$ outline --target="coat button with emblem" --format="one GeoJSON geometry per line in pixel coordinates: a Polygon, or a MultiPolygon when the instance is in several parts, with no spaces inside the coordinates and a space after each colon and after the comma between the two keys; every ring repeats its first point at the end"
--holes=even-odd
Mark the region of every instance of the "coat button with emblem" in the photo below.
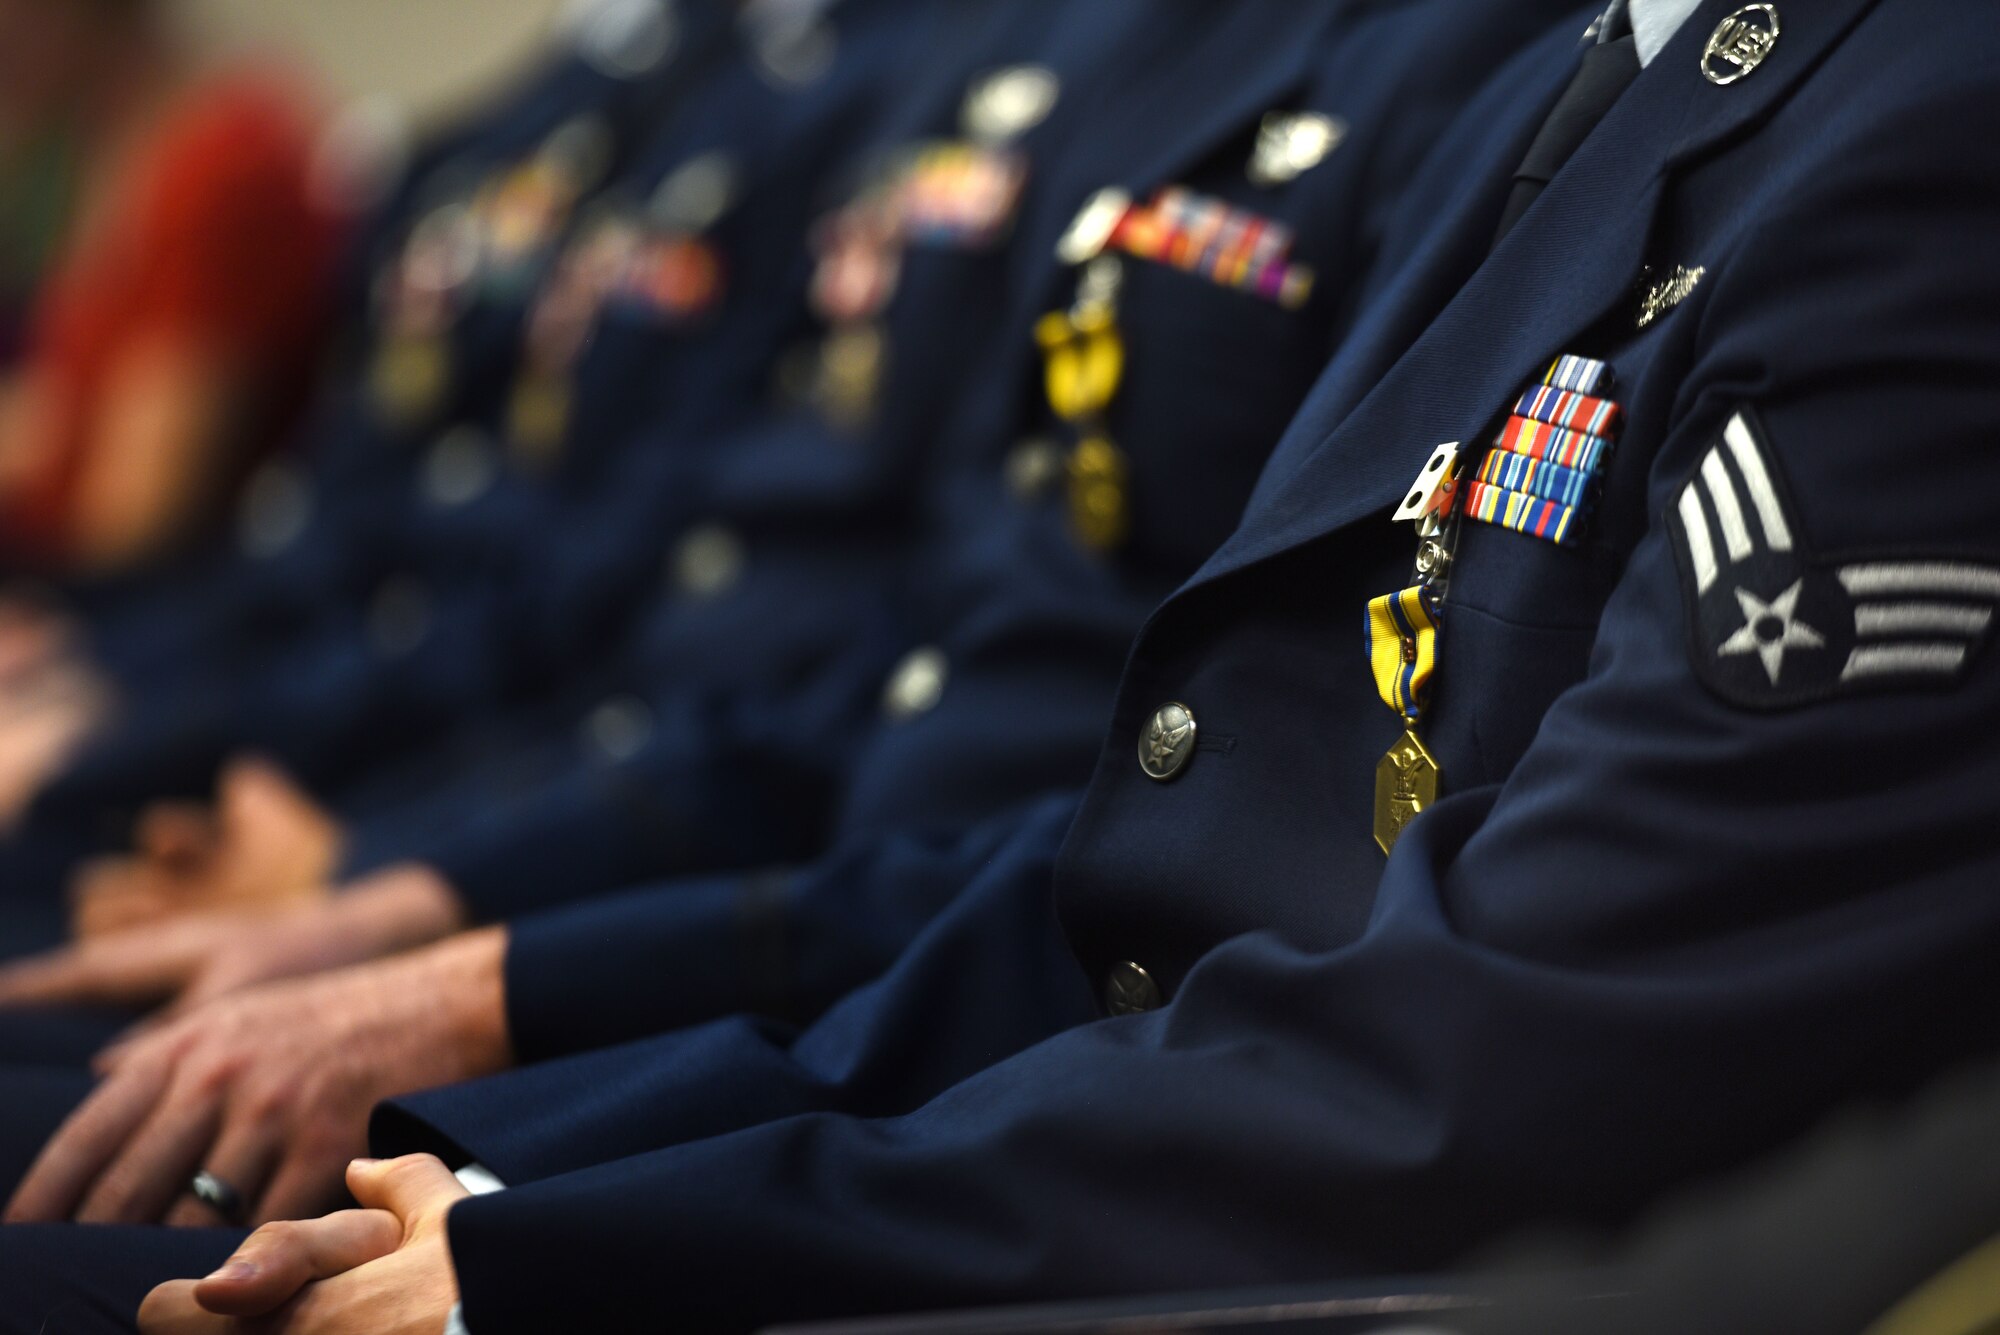
{"type": "Polygon", "coordinates": [[[1062,447],[1048,437],[1038,436],[1022,440],[1012,448],[1005,459],[1004,472],[1009,492],[1020,501],[1032,501],[1048,493],[1058,479],[1065,475],[1067,463],[1062,447]]]}
{"type": "Polygon", "coordinates": [[[245,487],[237,519],[238,543],[243,553],[254,560],[277,556],[298,541],[310,526],[315,506],[315,494],[311,483],[299,470],[280,464],[270,464],[259,470],[245,487]]]}
{"type": "Polygon", "coordinates": [[[744,543],[734,531],[720,524],[702,524],[689,531],[675,547],[668,564],[670,585],[679,593],[694,598],[712,598],[725,593],[740,580],[747,560],[744,543]]]}
{"type": "Polygon", "coordinates": [[[1148,777],[1163,782],[1173,779],[1185,768],[1194,753],[1197,731],[1196,719],[1186,706],[1176,702],[1167,704],[1158,709],[1141,732],[1138,751],[1142,768],[1148,777]]]}
{"type": "Polygon", "coordinates": [[[1158,1009],[1164,1001],[1161,989],[1146,969],[1132,961],[1123,961],[1113,966],[1108,975],[1104,990],[1104,1001],[1107,1012],[1114,1017],[1145,1013],[1158,1009]]]}
{"type": "Polygon", "coordinates": [[[587,750],[601,758],[615,763],[627,761],[639,754],[651,740],[655,729],[655,715],[645,701],[633,696],[621,696],[605,701],[585,717],[580,728],[581,738],[587,750]]]}
{"type": "Polygon", "coordinates": [[[911,652],[895,669],[884,691],[883,710],[892,721],[905,721],[929,712],[940,702],[949,676],[949,661],[942,651],[933,647],[923,647],[911,652]]]}
{"type": "Polygon", "coordinates": [[[606,76],[619,79],[636,79],[654,70],[666,61],[677,45],[680,32],[676,7],[665,0],[597,0],[571,9],[575,46],[586,62],[606,76]]]}
{"type": "Polygon", "coordinates": [[[424,459],[420,480],[421,493],[429,503],[438,508],[455,508],[474,501],[491,487],[497,475],[497,464],[490,443],[484,434],[475,427],[461,425],[446,432],[434,442],[424,459]]]}
{"type": "Polygon", "coordinates": [[[738,24],[747,36],[760,72],[779,89],[797,89],[816,83],[828,73],[836,61],[840,41],[835,26],[824,18],[825,3],[745,5],[738,10],[738,24]]]}
{"type": "Polygon", "coordinates": [[[367,632],[371,645],[379,657],[386,659],[398,658],[414,652],[429,637],[433,616],[432,600],[428,588],[413,576],[396,576],[384,581],[370,600],[367,611],[367,632]]]}
{"type": "Polygon", "coordinates": [[[740,194],[739,170],[734,157],[718,150],[692,158],[666,176],[655,190],[647,210],[654,226],[679,232],[698,233],[709,231],[729,210],[740,194]]]}

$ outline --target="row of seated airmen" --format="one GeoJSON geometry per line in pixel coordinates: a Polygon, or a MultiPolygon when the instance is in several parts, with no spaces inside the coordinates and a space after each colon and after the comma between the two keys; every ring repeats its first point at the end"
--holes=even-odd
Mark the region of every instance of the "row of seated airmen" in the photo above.
{"type": "MultiPolygon", "coordinates": [[[[51,590],[0,617],[0,1180],[0,1326],[10,1330],[419,1335],[755,1327],[887,1314],[1312,1284],[1410,1295],[1522,1230],[1615,1230],[1676,1191],[1765,1158],[1847,1107],[1898,1101],[1995,1052],[2000,1033],[2000,674],[1986,652],[2000,578],[2000,17],[1953,0],[595,0],[532,81],[420,150],[352,245],[333,357],[298,440],[248,487],[232,541],[154,576],[51,590]],[[88,694],[88,725],[55,744],[43,720],[63,690],[88,694]]],[[[1892,1282],[1744,1330],[1855,1330],[2000,1225],[1992,1195],[1925,1232],[1895,1178],[1866,1227],[1925,1243],[1892,1282]]],[[[1729,1329],[1656,1301],[1576,1329],[1729,1329]]],[[[1861,1269],[1854,1246],[1811,1252],[1818,1282],[1861,1269]]]]}

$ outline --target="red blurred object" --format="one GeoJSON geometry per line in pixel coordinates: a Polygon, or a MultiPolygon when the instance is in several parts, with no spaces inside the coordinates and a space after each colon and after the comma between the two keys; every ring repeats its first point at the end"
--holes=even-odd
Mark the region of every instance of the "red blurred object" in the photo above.
{"type": "MultiPolygon", "coordinates": [[[[46,416],[31,469],[4,504],[0,525],[11,553],[30,564],[62,565],[75,518],[75,497],[107,377],[119,358],[134,348],[180,342],[218,357],[258,390],[242,438],[256,450],[267,449],[300,406],[325,322],[330,276],[342,226],[316,200],[308,182],[317,138],[310,109],[271,72],[245,69],[211,76],[178,97],[132,156],[107,215],[65,255],[41,291],[29,321],[26,356],[43,379],[46,416]]],[[[229,461],[238,475],[255,461],[246,450],[229,461]]]]}

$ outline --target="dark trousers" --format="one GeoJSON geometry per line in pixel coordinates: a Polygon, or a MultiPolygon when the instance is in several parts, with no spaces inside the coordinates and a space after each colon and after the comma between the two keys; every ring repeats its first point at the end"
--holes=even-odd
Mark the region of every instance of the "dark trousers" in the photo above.
{"type": "MultiPolygon", "coordinates": [[[[138,1305],[153,1286],[171,1279],[197,1277],[215,1269],[241,1239],[241,1231],[55,1226],[0,1226],[0,1335],[107,1335],[111,1332],[131,1332],[138,1305]]],[[[10,1195],[48,1136],[89,1090],[94,1078],[79,1065],[0,1067],[0,1194],[10,1195]]]]}
{"type": "Polygon", "coordinates": [[[245,1235],[236,1231],[56,1226],[0,1226],[0,1335],[131,1335],[139,1305],[152,1287],[168,1280],[203,1276],[218,1267],[245,1235]]]}

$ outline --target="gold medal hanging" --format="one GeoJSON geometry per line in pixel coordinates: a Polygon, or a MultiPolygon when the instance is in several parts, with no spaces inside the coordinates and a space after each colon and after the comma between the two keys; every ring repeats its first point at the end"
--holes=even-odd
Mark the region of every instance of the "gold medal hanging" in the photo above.
{"type": "Polygon", "coordinates": [[[1388,856],[1408,826],[1439,799],[1442,770],[1418,734],[1437,666],[1437,638],[1454,545],[1461,484],[1457,441],[1438,446],[1392,519],[1414,522],[1419,540],[1414,585],[1368,603],[1365,636],[1371,671],[1381,699],[1404,723],[1405,731],[1377,766],[1373,824],[1374,840],[1388,856]]]}
{"type": "Polygon", "coordinates": [[[1437,801],[1442,771],[1419,737],[1418,730],[1435,667],[1439,604],[1430,587],[1419,585],[1370,601],[1367,616],[1367,640],[1371,669],[1382,699],[1405,723],[1406,730],[1377,767],[1373,829],[1374,839],[1385,855],[1390,854],[1408,824],[1437,801]]]}
{"type": "Polygon", "coordinates": [[[538,367],[525,372],[514,386],[509,403],[508,434],[514,457],[519,464],[532,471],[546,471],[559,456],[568,433],[572,404],[571,380],[566,374],[538,367]]]}
{"type": "Polygon", "coordinates": [[[1125,364],[1125,345],[1116,318],[1116,294],[1123,275],[1116,258],[1100,257],[1086,267],[1073,308],[1048,314],[1037,325],[1036,336],[1044,354],[1046,394],[1053,412],[1076,431],[1077,439],[1066,468],[1070,521],[1077,538],[1092,550],[1110,551],[1125,541],[1130,525],[1128,461],[1104,427],[1103,417],[1121,386],[1125,364]]]}
{"type": "Polygon", "coordinates": [[[859,435],[875,422],[892,351],[882,317],[900,286],[905,238],[905,205],[908,165],[900,166],[815,227],[813,237],[816,265],[810,288],[810,305],[826,326],[803,377],[807,397],[830,428],[847,435],[859,435]]]}
{"type": "Polygon", "coordinates": [[[853,434],[863,431],[874,419],[888,359],[888,341],[880,323],[870,320],[841,323],[829,331],[821,344],[815,395],[824,418],[837,429],[853,434]]]}
{"type": "Polygon", "coordinates": [[[638,236],[623,220],[611,219],[598,223],[556,261],[553,272],[536,297],[526,322],[522,359],[509,397],[507,427],[509,450],[514,462],[527,471],[546,473],[558,464],[571,434],[578,369],[596,331],[601,312],[613,288],[629,271],[638,236]]]}
{"type": "Polygon", "coordinates": [[[450,351],[447,337],[442,334],[398,333],[387,336],[375,353],[369,376],[370,392],[379,412],[390,424],[407,429],[419,426],[436,415],[442,406],[450,379],[450,351]]]}

